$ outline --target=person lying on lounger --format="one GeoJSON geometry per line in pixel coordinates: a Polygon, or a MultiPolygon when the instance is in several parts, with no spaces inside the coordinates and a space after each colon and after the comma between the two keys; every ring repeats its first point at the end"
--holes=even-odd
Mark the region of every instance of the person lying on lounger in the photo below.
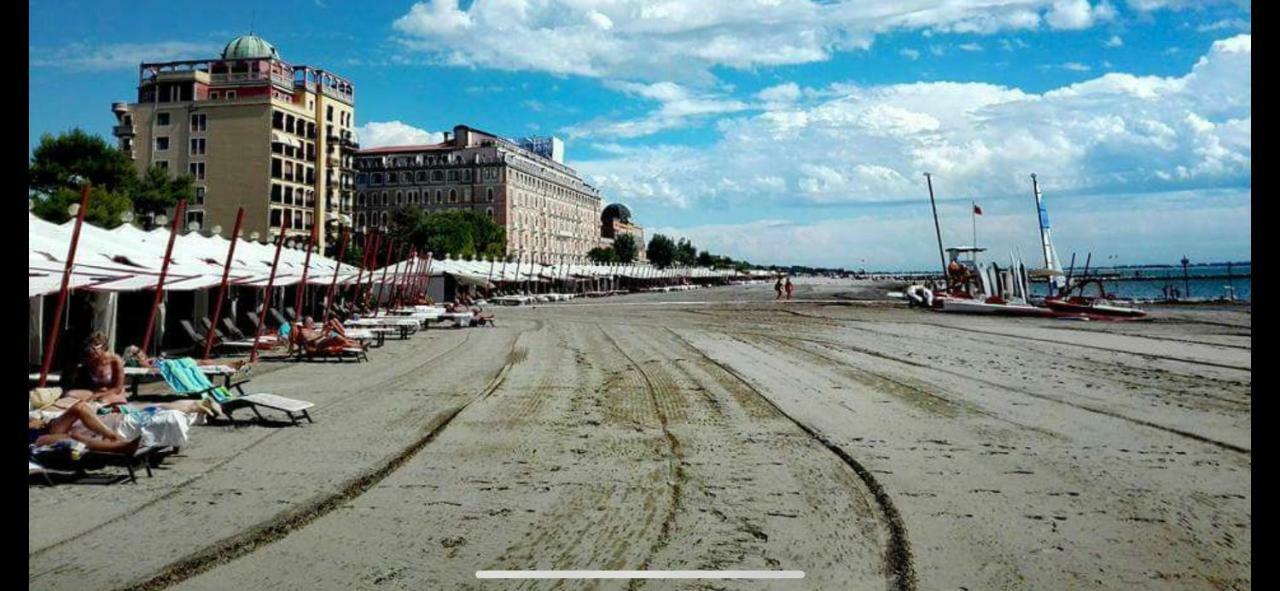
{"type": "MultiPolygon", "coordinates": [[[[124,360],[106,347],[106,337],[100,332],[95,332],[85,341],[83,358],[75,373],[72,388],[61,395],[64,401],[57,406],[66,406],[73,400],[84,402],[95,413],[104,406],[121,405],[129,403],[124,384],[124,360]]],[[[151,403],[147,405],[189,413],[218,414],[213,402],[186,400],[160,403],[151,403]]],[[[138,348],[135,354],[145,362],[144,367],[155,367],[138,348]]]]}
{"type": "MultiPolygon", "coordinates": [[[[148,357],[138,346],[129,346],[124,353],[124,362],[126,366],[133,367],[139,367],[156,368],[155,364],[156,360],[148,357]]],[[[201,359],[195,361],[198,366],[225,366],[237,370],[249,363],[247,359],[239,359],[235,360],[223,359],[201,359]]]]}
{"type": "Polygon", "coordinates": [[[130,454],[137,450],[141,437],[126,442],[121,436],[98,419],[96,412],[88,402],[81,401],[74,404],[58,417],[48,421],[38,418],[29,418],[29,443],[35,445],[49,445],[60,440],[74,439],[83,443],[92,451],[130,454]],[[100,437],[89,436],[81,432],[72,432],[73,428],[78,422],[100,437]]]}
{"type": "Polygon", "coordinates": [[[332,349],[352,347],[360,347],[359,343],[345,337],[345,331],[336,320],[332,320],[321,330],[316,330],[309,327],[315,323],[312,318],[308,317],[301,323],[295,324],[291,334],[294,344],[310,351],[326,349],[332,349]]]}

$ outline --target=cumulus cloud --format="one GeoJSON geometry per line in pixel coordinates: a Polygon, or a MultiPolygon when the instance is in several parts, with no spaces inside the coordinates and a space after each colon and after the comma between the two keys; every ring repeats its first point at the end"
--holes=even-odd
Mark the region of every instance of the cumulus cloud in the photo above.
{"type": "Polygon", "coordinates": [[[1113,35],[1103,44],[1107,47],[1112,48],[1122,47],[1124,44],[1123,39],[1117,35],[1113,35]]]}
{"type": "Polygon", "coordinates": [[[892,202],[920,197],[923,171],[932,172],[943,195],[1008,195],[1026,191],[1026,174],[1036,172],[1053,180],[1056,190],[1074,193],[1185,189],[1248,185],[1251,177],[1251,38],[1243,35],[1217,42],[1184,76],[1166,77],[1111,73],[1039,94],[993,84],[940,82],[869,86],[839,83],[820,89],[798,89],[805,100],[771,105],[757,113],[730,116],[717,122],[718,141],[700,150],[672,146],[616,147],[608,157],[575,163],[599,187],[614,198],[658,206],[709,207],[737,204],[785,206],[892,202]]]}
{"type": "MultiPolygon", "coordinates": [[[[568,127],[563,130],[570,138],[596,137],[627,138],[639,137],[682,126],[697,118],[713,115],[731,113],[747,110],[751,106],[742,101],[720,97],[709,93],[694,90],[672,82],[662,82],[647,84],[622,81],[610,81],[605,85],[625,94],[657,102],[661,105],[640,119],[620,120],[599,119],[568,127]]],[[[786,92],[786,84],[781,88],[767,89],[768,96],[780,99],[786,92]]]]}
{"type": "Polygon", "coordinates": [[[835,52],[868,49],[878,35],[900,31],[989,35],[1004,31],[1032,30],[1045,25],[1055,29],[1082,29],[1113,18],[1116,10],[1106,1],[1092,3],[1088,0],[972,0],[904,2],[885,0],[828,3],[811,0],[709,0],[696,3],[642,0],[617,0],[604,3],[544,0],[476,0],[463,9],[457,0],[426,0],[415,4],[392,24],[401,45],[411,51],[425,53],[446,64],[636,80],[711,81],[713,68],[749,69],[825,61],[835,52]],[[500,43],[486,42],[482,39],[502,39],[500,43]]]}
{"type": "Polygon", "coordinates": [[[429,132],[396,120],[387,122],[371,122],[358,126],[356,131],[362,148],[372,148],[390,146],[413,145],[429,145],[443,141],[443,134],[439,132],[429,132]]]}
{"type": "Polygon", "coordinates": [[[213,57],[219,54],[220,47],[212,44],[177,41],[168,41],[153,43],[131,43],[98,45],[75,43],[56,48],[30,46],[29,51],[29,63],[31,67],[56,68],[77,71],[106,71],[138,68],[143,62],[159,62],[213,57]]]}

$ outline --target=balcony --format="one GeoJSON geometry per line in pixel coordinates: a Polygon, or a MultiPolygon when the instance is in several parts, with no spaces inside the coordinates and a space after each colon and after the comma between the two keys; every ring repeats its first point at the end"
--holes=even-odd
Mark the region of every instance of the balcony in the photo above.
{"type": "Polygon", "coordinates": [[[136,135],[133,125],[115,125],[112,130],[114,136],[119,137],[133,136],[136,135]]]}

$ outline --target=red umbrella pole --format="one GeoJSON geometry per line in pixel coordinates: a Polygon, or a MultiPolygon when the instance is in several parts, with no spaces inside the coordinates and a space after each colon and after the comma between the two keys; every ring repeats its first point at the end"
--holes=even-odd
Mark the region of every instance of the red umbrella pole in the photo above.
{"type": "Polygon", "coordinates": [[[279,257],[285,238],[283,228],[278,237],[276,249],[268,282],[265,293],[265,297],[263,305],[259,313],[259,321],[256,328],[254,341],[250,356],[250,363],[256,362],[258,354],[258,345],[264,327],[266,322],[267,312],[271,304],[271,298],[273,294],[274,280],[277,273],[279,257]]]}
{"type": "Polygon", "coordinates": [[[41,371],[37,386],[43,388],[46,384],[61,326],[62,313],[64,309],[69,292],[69,284],[74,264],[81,229],[86,212],[91,187],[87,184],[82,187],[81,197],[62,279],[61,286],[53,320],[52,330],[45,348],[41,371]]]}
{"type": "Polygon", "coordinates": [[[329,318],[331,303],[336,286],[336,282],[345,252],[345,249],[349,238],[350,228],[343,229],[342,239],[336,262],[334,271],[328,291],[326,295],[324,307],[324,319],[323,321],[326,325],[329,318]]]}
{"type": "Polygon", "coordinates": [[[155,295],[143,339],[142,349],[144,353],[150,354],[149,346],[158,312],[158,308],[164,296],[163,288],[171,258],[172,250],[177,236],[180,230],[182,220],[184,216],[186,207],[186,200],[179,200],[171,226],[171,232],[162,264],[161,271],[157,282],[155,295]]]}
{"type": "Polygon", "coordinates": [[[203,358],[208,359],[210,355],[216,328],[220,318],[228,284],[229,273],[233,260],[236,245],[244,217],[244,208],[239,208],[236,219],[233,232],[231,235],[230,244],[219,289],[212,321],[206,335],[206,341],[203,358]]]}
{"type": "Polygon", "coordinates": [[[309,269],[309,263],[317,236],[318,225],[313,223],[311,229],[307,250],[304,260],[304,264],[301,281],[296,291],[294,311],[300,316],[295,320],[301,320],[304,315],[302,306],[309,269]]]}

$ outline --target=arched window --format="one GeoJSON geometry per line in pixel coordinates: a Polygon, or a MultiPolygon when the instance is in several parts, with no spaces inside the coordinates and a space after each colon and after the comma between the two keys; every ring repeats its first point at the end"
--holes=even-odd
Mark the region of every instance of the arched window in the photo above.
{"type": "Polygon", "coordinates": [[[457,203],[457,193],[455,189],[450,189],[449,194],[449,203],[457,203]]]}
{"type": "Polygon", "coordinates": [[[486,213],[488,217],[492,220],[494,217],[494,212],[492,207],[486,209],[486,213]]]}
{"type": "Polygon", "coordinates": [[[399,206],[403,205],[403,191],[396,191],[395,198],[395,205],[399,206]]]}
{"type": "Polygon", "coordinates": [[[380,204],[385,207],[388,203],[388,191],[382,191],[380,197],[380,204]]]}
{"type": "Polygon", "coordinates": [[[362,211],[356,215],[356,225],[358,228],[362,228],[366,225],[365,222],[365,215],[362,211]]]}
{"type": "Polygon", "coordinates": [[[492,202],[493,200],[493,189],[491,188],[487,188],[486,191],[486,198],[488,202],[492,202]]]}
{"type": "Polygon", "coordinates": [[[388,226],[388,213],[385,211],[381,213],[381,226],[386,227],[388,226]]]}
{"type": "Polygon", "coordinates": [[[361,192],[357,192],[357,202],[359,206],[364,206],[366,203],[366,198],[365,193],[361,192]]]}

